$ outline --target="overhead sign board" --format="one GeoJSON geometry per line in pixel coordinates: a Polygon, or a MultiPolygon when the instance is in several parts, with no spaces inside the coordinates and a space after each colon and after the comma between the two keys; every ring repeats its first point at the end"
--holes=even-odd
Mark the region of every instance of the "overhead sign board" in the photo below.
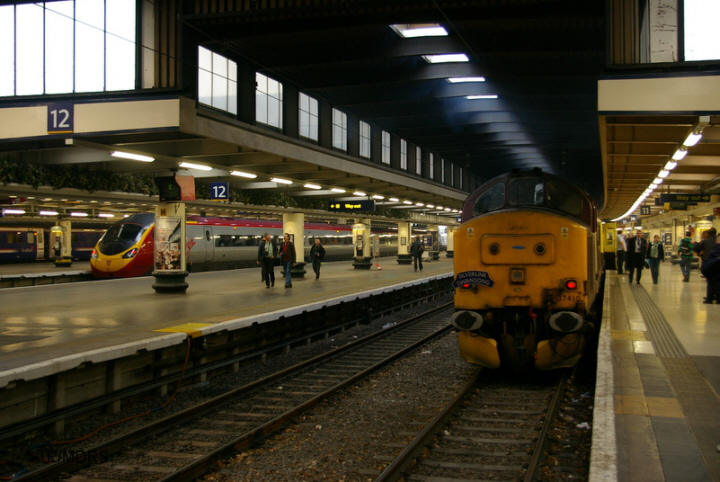
{"type": "Polygon", "coordinates": [[[350,202],[346,201],[336,201],[330,202],[329,211],[334,212],[375,212],[375,201],[371,200],[364,200],[362,201],[354,201],[350,202]]]}
{"type": "Polygon", "coordinates": [[[219,182],[211,182],[210,187],[210,200],[229,200],[229,182],[219,182]]]}
{"type": "Polygon", "coordinates": [[[660,202],[664,204],[665,203],[688,203],[707,202],[711,201],[711,194],[660,194],[660,202]]]}

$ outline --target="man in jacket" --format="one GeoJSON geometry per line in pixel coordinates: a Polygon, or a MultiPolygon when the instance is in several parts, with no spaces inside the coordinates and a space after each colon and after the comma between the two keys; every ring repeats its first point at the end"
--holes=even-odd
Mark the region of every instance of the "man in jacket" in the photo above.
{"type": "Polygon", "coordinates": [[[411,245],[410,251],[413,257],[414,263],[414,270],[417,271],[418,267],[419,262],[419,267],[422,272],[423,268],[422,261],[422,256],[424,249],[420,240],[420,236],[416,236],[415,240],[411,245]]]}
{"type": "MultiPolygon", "coordinates": [[[[715,227],[712,227],[702,233],[702,240],[694,245],[694,252],[698,254],[701,258],[701,268],[707,261],[712,249],[716,243],[716,239],[717,231],[715,227]]],[[[709,278],[705,275],[706,283],[706,296],[704,302],[707,303],[712,303],[714,295],[712,293],[712,284],[709,278]]]]}
{"type": "Polygon", "coordinates": [[[272,286],[274,287],[275,278],[274,271],[274,264],[278,254],[278,247],[270,234],[266,233],[264,236],[265,239],[260,243],[258,250],[258,264],[261,265],[262,271],[262,278],[266,285],[267,290],[272,286]]]}
{"type": "Polygon", "coordinates": [[[642,236],[642,229],[637,229],[635,236],[630,238],[627,242],[627,268],[630,283],[632,283],[635,270],[637,270],[636,283],[640,285],[640,281],[645,261],[647,245],[647,241],[642,236]]]}
{"type": "Polygon", "coordinates": [[[284,233],[283,238],[283,242],[280,248],[280,257],[285,276],[285,288],[292,288],[291,269],[296,263],[296,254],[294,244],[290,239],[290,235],[288,233],[284,233]]]}
{"type": "Polygon", "coordinates": [[[703,302],[706,304],[712,304],[713,300],[718,304],[720,304],[720,243],[716,241],[715,245],[711,248],[701,266],[701,272],[706,279],[708,284],[708,288],[707,295],[703,302]]]}
{"type": "Polygon", "coordinates": [[[693,245],[691,237],[692,233],[687,231],[684,238],[680,241],[678,249],[678,255],[680,259],[680,267],[684,278],[683,282],[689,282],[689,278],[692,260],[693,258],[693,245]]]}
{"type": "Polygon", "coordinates": [[[321,244],[321,239],[316,237],[310,251],[310,256],[312,263],[312,268],[316,275],[315,280],[319,279],[320,273],[321,263],[324,261],[325,251],[324,247],[321,244]]]}

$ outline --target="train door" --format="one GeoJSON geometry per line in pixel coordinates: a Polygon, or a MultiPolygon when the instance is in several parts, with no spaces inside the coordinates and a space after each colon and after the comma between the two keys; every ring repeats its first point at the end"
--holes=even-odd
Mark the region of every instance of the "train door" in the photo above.
{"type": "Polygon", "coordinates": [[[36,239],[36,244],[37,252],[36,259],[45,259],[46,250],[45,237],[45,233],[42,229],[38,229],[35,233],[36,239]]]}
{"type": "Polygon", "coordinates": [[[214,262],[215,240],[213,233],[213,226],[203,226],[203,237],[205,245],[205,250],[204,248],[205,256],[204,262],[214,262]]]}

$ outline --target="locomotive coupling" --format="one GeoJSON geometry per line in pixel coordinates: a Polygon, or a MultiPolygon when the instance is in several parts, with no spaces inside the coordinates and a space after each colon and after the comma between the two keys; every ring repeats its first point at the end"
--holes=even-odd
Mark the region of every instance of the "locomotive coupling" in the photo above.
{"type": "Polygon", "coordinates": [[[551,315],[549,322],[550,326],[556,331],[566,333],[571,333],[580,330],[584,323],[583,317],[576,313],[567,311],[563,311],[551,315]]]}
{"type": "Polygon", "coordinates": [[[483,323],[483,317],[478,313],[471,311],[462,310],[454,313],[451,317],[450,322],[457,330],[468,330],[470,331],[479,329],[483,323]]]}

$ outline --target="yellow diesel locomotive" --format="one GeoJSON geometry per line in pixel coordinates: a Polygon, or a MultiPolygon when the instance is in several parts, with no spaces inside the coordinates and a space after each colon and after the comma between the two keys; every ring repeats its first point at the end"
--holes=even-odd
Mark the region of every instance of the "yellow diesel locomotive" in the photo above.
{"type": "Polygon", "coordinates": [[[593,308],[600,285],[602,265],[596,206],[587,194],[566,180],[536,168],[531,170],[517,170],[488,181],[467,198],[462,210],[462,223],[454,232],[454,313],[450,320],[457,331],[460,355],[468,362],[490,368],[507,367],[517,370],[537,369],[546,370],[572,366],[578,362],[592,324],[593,308]]]}

